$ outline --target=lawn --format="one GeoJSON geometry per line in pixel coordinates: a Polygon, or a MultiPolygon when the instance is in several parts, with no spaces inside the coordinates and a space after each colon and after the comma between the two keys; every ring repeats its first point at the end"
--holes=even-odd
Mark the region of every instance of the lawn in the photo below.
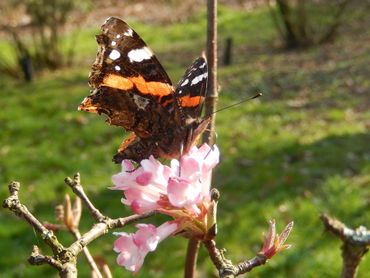
{"type": "MultiPolygon", "coordinates": [[[[338,277],[341,269],[340,243],[324,232],[318,216],[323,211],[339,218],[350,226],[369,225],[370,175],[370,79],[370,32],[359,13],[341,30],[335,43],[309,49],[287,52],[277,47],[277,37],[267,10],[261,9],[248,13],[221,7],[219,14],[219,43],[221,50],[227,36],[234,38],[233,64],[219,69],[220,96],[219,107],[224,107],[258,91],[263,92],[263,97],[217,113],[217,143],[221,151],[221,162],[215,172],[214,184],[221,192],[218,220],[219,230],[218,245],[228,249],[228,256],[235,262],[254,256],[261,246],[263,232],[267,230],[269,219],[276,219],[279,231],[290,221],[294,220],[295,226],[289,241],[293,247],[274,258],[265,266],[253,270],[250,277],[338,277]]],[[[106,125],[103,117],[77,111],[77,106],[88,93],[87,76],[97,48],[93,35],[98,33],[98,27],[93,30],[85,30],[79,35],[77,44],[78,62],[75,67],[41,75],[30,85],[1,78],[0,147],[0,196],[3,200],[7,195],[7,184],[14,179],[22,183],[20,198],[41,220],[54,222],[54,207],[62,201],[67,189],[63,182],[64,177],[80,172],[87,193],[104,213],[113,217],[124,216],[131,213],[120,204],[121,194],[107,189],[111,185],[111,176],[121,169],[110,161],[124,134],[123,130],[106,125]]],[[[155,52],[175,83],[193,59],[205,48],[205,13],[201,12],[186,22],[163,26],[129,22],[155,52]]],[[[56,274],[50,267],[30,267],[26,261],[34,243],[48,253],[39,236],[30,227],[6,211],[0,210],[0,249],[3,253],[0,259],[1,277],[49,277],[56,274]]],[[[157,251],[147,257],[143,268],[136,277],[180,277],[185,254],[186,239],[174,237],[161,243],[157,251]]],[[[115,236],[109,234],[90,245],[91,253],[104,257],[113,266],[116,257],[111,247],[115,236]]],[[[215,277],[215,271],[205,251],[201,250],[199,260],[199,277],[215,277]]],[[[359,268],[359,278],[370,272],[370,257],[366,256],[359,268]]],[[[89,271],[82,255],[79,269],[81,277],[88,277],[89,271]]],[[[83,233],[92,223],[86,212],[80,227],[83,233]]],[[[128,273],[118,267],[112,267],[115,277],[129,277],[128,273]]],[[[64,233],[59,233],[62,243],[67,245],[74,240],[64,233]]],[[[0,50],[9,51],[4,42],[0,43],[0,50]]],[[[156,216],[154,222],[161,223],[163,218],[156,216]]]]}

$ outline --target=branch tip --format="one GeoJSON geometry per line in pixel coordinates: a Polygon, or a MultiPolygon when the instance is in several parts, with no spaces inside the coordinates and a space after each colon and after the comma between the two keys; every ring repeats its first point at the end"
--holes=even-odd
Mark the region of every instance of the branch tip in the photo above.
{"type": "Polygon", "coordinates": [[[79,185],[80,183],[80,179],[81,181],[80,177],[80,173],[78,171],[74,176],[74,178],[73,178],[76,184],[79,185]]]}
{"type": "Polygon", "coordinates": [[[363,226],[353,229],[347,227],[344,223],[337,219],[326,214],[321,214],[320,217],[324,225],[325,229],[337,237],[342,241],[342,258],[343,264],[341,277],[356,277],[359,265],[364,255],[368,252],[370,244],[370,230],[368,230],[363,226]]]}
{"type": "Polygon", "coordinates": [[[11,195],[17,195],[19,190],[20,190],[20,183],[15,181],[12,181],[8,186],[9,191],[11,195]]]}
{"type": "Polygon", "coordinates": [[[212,188],[211,191],[211,199],[217,202],[218,201],[220,197],[220,193],[216,188],[212,188]]]}
{"type": "Polygon", "coordinates": [[[70,177],[66,177],[64,180],[66,184],[72,187],[74,186],[74,179],[73,181],[70,177]]]}
{"type": "Polygon", "coordinates": [[[59,271],[62,271],[63,269],[63,264],[57,260],[52,257],[48,256],[42,255],[38,246],[34,245],[32,249],[32,251],[30,257],[28,258],[28,262],[32,265],[37,265],[48,264],[55,268],[59,271]]]}

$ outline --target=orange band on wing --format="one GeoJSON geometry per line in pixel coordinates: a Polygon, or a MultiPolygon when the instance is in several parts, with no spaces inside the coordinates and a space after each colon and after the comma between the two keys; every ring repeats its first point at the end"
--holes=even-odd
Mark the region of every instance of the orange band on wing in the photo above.
{"type": "Polygon", "coordinates": [[[203,101],[203,97],[199,96],[196,96],[192,97],[187,95],[180,98],[180,103],[182,107],[193,107],[197,106],[203,101]]]}
{"type": "Polygon", "coordinates": [[[124,90],[128,90],[133,88],[133,82],[129,79],[118,75],[112,74],[107,74],[109,75],[105,76],[101,85],[113,88],[124,90]]]}
{"type": "Polygon", "coordinates": [[[173,88],[167,83],[151,81],[149,82],[145,81],[143,77],[139,76],[138,77],[134,77],[130,78],[135,85],[138,90],[143,94],[149,94],[155,96],[165,96],[170,94],[173,92],[173,88]]]}
{"type": "Polygon", "coordinates": [[[162,97],[173,93],[173,88],[168,83],[158,82],[152,81],[148,82],[141,76],[126,78],[119,75],[111,74],[107,74],[109,75],[105,76],[101,85],[101,86],[105,86],[118,89],[124,90],[128,90],[132,89],[134,85],[140,93],[145,94],[149,94],[153,96],[157,96],[162,97]]]}

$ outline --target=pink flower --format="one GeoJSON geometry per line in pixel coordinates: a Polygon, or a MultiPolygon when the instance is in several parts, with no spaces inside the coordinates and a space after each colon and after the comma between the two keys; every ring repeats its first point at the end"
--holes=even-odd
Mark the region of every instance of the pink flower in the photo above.
{"type": "Polygon", "coordinates": [[[293,227],[293,222],[288,223],[288,224],[284,229],[280,236],[276,233],[276,229],[275,220],[270,220],[269,223],[270,224],[268,233],[265,237],[265,240],[262,248],[260,252],[259,253],[263,255],[269,259],[271,258],[278,253],[282,251],[291,247],[292,246],[288,244],[284,244],[290,233],[293,227]]]}
{"type": "Polygon", "coordinates": [[[159,243],[164,239],[173,233],[178,229],[178,224],[174,222],[166,222],[157,228],[153,225],[149,224],[139,224],[135,226],[139,229],[135,234],[121,233],[113,233],[120,237],[115,241],[114,246],[114,250],[119,254],[117,258],[117,263],[122,266],[124,266],[127,270],[135,272],[139,271],[144,261],[146,255],[150,252],[154,251],[159,243]]]}
{"type": "Polygon", "coordinates": [[[125,194],[125,198],[122,199],[122,203],[130,207],[136,213],[140,214],[161,208],[158,203],[162,196],[166,194],[166,186],[171,170],[168,166],[163,165],[151,156],[150,158],[141,161],[141,167],[135,169],[131,161],[127,160],[122,160],[122,172],[113,176],[112,179],[114,185],[113,189],[123,190],[125,194]]]}
{"type": "Polygon", "coordinates": [[[136,180],[137,176],[141,174],[142,171],[139,171],[135,170],[135,167],[130,160],[125,160],[123,161],[122,162],[122,172],[118,174],[112,176],[112,181],[115,186],[113,189],[124,190],[135,184],[136,184],[136,180]]]}
{"type": "Polygon", "coordinates": [[[220,153],[216,145],[213,146],[213,149],[209,146],[207,144],[203,144],[199,149],[195,145],[190,149],[188,153],[184,155],[180,158],[180,161],[176,160],[171,160],[171,167],[175,174],[183,178],[185,178],[194,183],[197,183],[197,185],[201,190],[201,194],[208,197],[210,188],[210,179],[212,170],[219,162],[219,157],[220,153]]]}
{"type": "Polygon", "coordinates": [[[189,152],[181,157],[180,161],[175,159],[171,161],[171,167],[162,164],[152,156],[140,162],[141,167],[134,169],[133,163],[125,159],[122,163],[122,172],[113,176],[112,180],[115,187],[112,189],[123,190],[125,197],[121,200],[124,204],[130,206],[134,212],[140,214],[154,210],[157,210],[161,212],[172,216],[181,209],[181,218],[185,212],[193,216],[199,216],[208,205],[210,198],[209,194],[210,188],[210,177],[212,169],[219,163],[219,152],[216,146],[212,148],[205,144],[198,148],[195,146],[191,148],[189,152]]]}
{"type": "Polygon", "coordinates": [[[153,225],[140,224],[136,226],[140,229],[134,234],[120,233],[120,238],[114,243],[114,250],[120,253],[117,259],[117,263],[132,271],[137,272],[142,265],[147,253],[153,251],[161,240],[175,232],[187,237],[195,237],[201,239],[209,236],[208,230],[215,225],[215,214],[217,202],[211,200],[210,193],[210,183],[211,171],[219,163],[219,152],[216,146],[212,148],[205,144],[198,148],[193,146],[188,153],[183,155],[179,160],[173,159],[170,167],[164,165],[152,156],[148,159],[142,160],[139,167],[135,169],[134,165],[128,160],[122,161],[122,172],[113,176],[112,180],[116,190],[123,190],[124,196],[122,203],[130,207],[136,213],[140,214],[152,211],[156,211],[170,216],[175,220],[170,224],[166,223],[156,229],[153,225]]]}

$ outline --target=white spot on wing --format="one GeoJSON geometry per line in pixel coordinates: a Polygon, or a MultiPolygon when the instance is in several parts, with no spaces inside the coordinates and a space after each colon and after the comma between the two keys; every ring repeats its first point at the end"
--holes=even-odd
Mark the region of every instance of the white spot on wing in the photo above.
{"type": "Polygon", "coordinates": [[[122,36],[119,34],[117,34],[116,37],[118,39],[122,36]]]}
{"type": "Polygon", "coordinates": [[[123,35],[125,36],[128,36],[132,37],[133,34],[133,30],[132,29],[128,29],[126,32],[125,31],[123,35]]]}
{"type": "Polygon", "coordinates": [[[181,84],[180,86],[184,86],[188,84],[189,83],[189,79],[185,79],[181,84]]]}
{"type": "Polygon", "coordinates": [[[121,67],[117,65],[114,67],[116,71],[120,71],[121,69],[121,67]]]}
{"type": "Polygon", "coordinates": [[[204,68],[206,65],[205,61],[201,66],[198,67],[200,68],[204,68]]]}
{"type": "Polygon", "coordinates": [[[115,46],[117,44],[116,41],[112,41],[111,44],[113,46],[115,46]]]}
{"type": "Polygon", "coordinates": [[[197,76],[191,81],[191,85],[194,85],[198,83],[204,79],[208,77],[208,73],[206,71],[205,73],[197,76]]]}
{"type": "Polygon", "coordinates": [[[151,58],[153,54],[149,48],[145,46],[146,47],[144,47],[140,49],[134,49],[129,52],[128,53],[128,57],[131,63],[134,62],[140,62],[144,60],[147,60],[151,58]]]}
{"type": "Polygon", "coordinates": [[[109,55],[109,58],[113,60],[119,59],[118,58],[122,55],[118,52],[120,51],[114,50],[113,49],[109,55]]]}

